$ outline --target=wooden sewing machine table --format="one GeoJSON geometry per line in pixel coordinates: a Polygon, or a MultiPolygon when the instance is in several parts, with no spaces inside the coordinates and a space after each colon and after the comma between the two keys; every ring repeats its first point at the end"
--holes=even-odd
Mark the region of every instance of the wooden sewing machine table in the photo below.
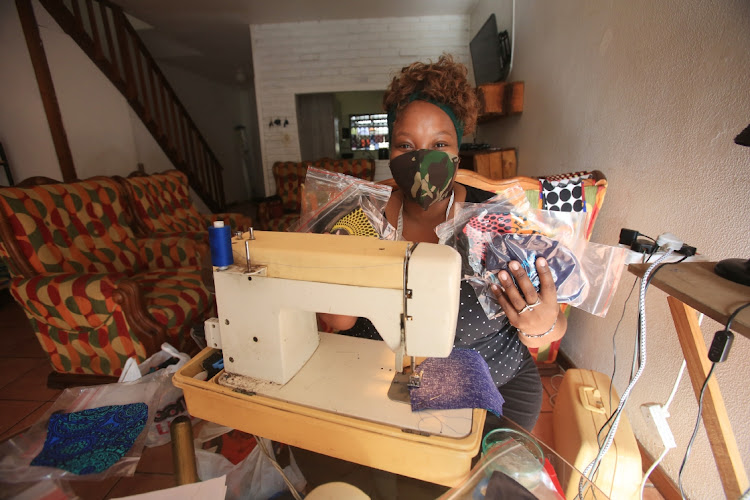
{"type": "Polygon", "coordinates": [[[183,389],[189,412],[196,417],[293,446],[359,464],[450,487],[456,486],[470,474],[472,458],[479,452],[486,411],[482,409],[473,409],[471,431],[466,437],[456,438],[405,432],[399,427],[367,421],[255,394],[247,394],[219,384],[217,380],[222,372],[205,382],[194,377],[203,371],[202,362],[216,351],[207,347],[174,374],[173,384],[183,389]]]}

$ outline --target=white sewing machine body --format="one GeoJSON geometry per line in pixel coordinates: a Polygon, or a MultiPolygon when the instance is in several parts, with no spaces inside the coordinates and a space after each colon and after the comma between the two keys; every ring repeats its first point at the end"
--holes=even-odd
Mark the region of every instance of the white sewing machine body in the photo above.
{"type": "Polygon", "coordinates": [[[249,393],[256,393],[347,415],[401,426],[417,431],[459,436],[467,435],[471,428],[471,409],[430,412],[434,425],[425,424],[425,416],[411,412],[409,405],[389,400],[387,394],[393,375],[403,367],[403,356],[447,357],[452,350],[458,311],[460,287],[460,257],[454,249],[443,245],[384,241],[362,237],[257,231],[251,241],[248,234],[232,240],[234,265],[213,272],[219,317],[206,322],[207,345],[223,350],[225,373],[222,383],[249,393]],[[318,333],[315,312],[368,317],[373,323],[385,342],[318,333]]]}

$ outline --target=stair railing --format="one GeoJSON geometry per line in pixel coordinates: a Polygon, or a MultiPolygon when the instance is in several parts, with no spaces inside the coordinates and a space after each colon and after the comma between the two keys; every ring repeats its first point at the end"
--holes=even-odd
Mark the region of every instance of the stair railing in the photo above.
{"type": "Polygon", "coordinates": [[[121,9],[116,5],[106,0],[38,0],[67,34],[73,38],[82,49],[120,91],[141,119],[173,164],[187,175],[191,187],[212,211],[218,212],[225,208],[225,201],[222,176],[222,167],[154,59],[121,9]]]}

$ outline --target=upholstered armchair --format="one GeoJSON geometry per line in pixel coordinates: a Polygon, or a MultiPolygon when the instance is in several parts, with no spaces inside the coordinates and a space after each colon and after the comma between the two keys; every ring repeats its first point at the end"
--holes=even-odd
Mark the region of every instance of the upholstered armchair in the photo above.
{"type": "Polygon", "coordinates": [[[236,213],[200,214],[189,198],[189,188],[187,176],[178,170],[171,170],[164,172],[150,175],[137,172],[132,173],[126,178],[116,178],[125,188],[129,206],[133,209],[134,229],[138,236],[149,236],[159,233],[173,233],[207,242],[207,228],[216,220],[222,220],[234,230],[245,230],[253,224],[250,217],[236,213]]]}
{"type": "Polygon", "coordinates": [[[214,312],[213,300],[201,277],[201,263],[208,251],[207,245],[186,238],[164,235],[158,237],[136,238],[125,206],[123,187],[115,179],[99,177],[70,183],[49,183],[54,181],[0,188],[0,255],[8,264],[11,275],[11,294],[24,310],[56,373],[119,376],[126,359],[136,357],[139,362],[157,351],[165,340],[181,350],[190,350],[193,343],[190,336],[193,325],[201,323],[214,312]]]}
{"type": "Polygon", "coordinates": [[[375,173],[375,160],[367,159],[337,160],[326,158],[314,161],[292,162],[275,162],[272,167],[272,172],[276,188],[276,194],[260,202],[258,206],[257,215],[256,229],[276,231],[285,231],[294,225],[300,218],[303,187],[308,167],[313,167],[372,181],[375,173]]]}

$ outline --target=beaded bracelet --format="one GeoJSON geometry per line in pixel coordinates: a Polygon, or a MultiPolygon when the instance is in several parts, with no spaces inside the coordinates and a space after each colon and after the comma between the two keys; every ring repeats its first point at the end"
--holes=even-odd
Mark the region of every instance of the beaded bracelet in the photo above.
{"type": "Polygon", "coordinates": [[[551,328],[545,332],[540,334],[535,335],[531,335],[524,332],[519,329],[518,332],[520,334],[527,338],[540,338],[545,336],[551,333],[555,328],[557,322],[557,318],[555,318],[555,320],[551,328]]]}

